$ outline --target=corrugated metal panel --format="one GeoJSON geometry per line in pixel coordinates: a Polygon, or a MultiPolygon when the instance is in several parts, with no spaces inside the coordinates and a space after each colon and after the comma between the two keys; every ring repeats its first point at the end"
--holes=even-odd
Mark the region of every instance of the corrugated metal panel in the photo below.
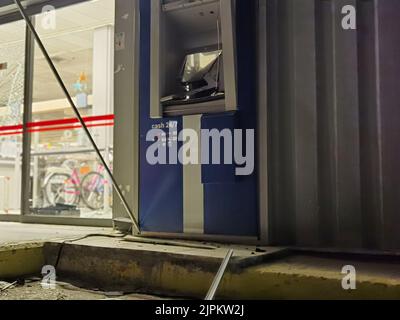
{"type": "Polygon", "coordinates": [[[400,0],[267,0],[268,4],[269,92],[269,154],[271,239],[274,244],[293,244],[301,246],[340,247],[379,249],[400,249],[400,111],[400,0]],[[343,30],[342,25],[342,8],[346,5],[354,5],[357,9],[357,30],[343,30]]]}

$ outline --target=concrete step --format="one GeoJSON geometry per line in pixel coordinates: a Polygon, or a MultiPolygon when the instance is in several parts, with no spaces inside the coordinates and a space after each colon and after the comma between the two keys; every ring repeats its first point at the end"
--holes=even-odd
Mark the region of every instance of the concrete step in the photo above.
{"type": "Polygon", "coordinates": [[[338,256],[298,253],[281,248],[262,248],[235,246],[222,246],[214,244],[168,241],[161,241],[153,239],[131,238],[123,239],[117,238],[91,237],[71,243],[49,242],[44,245],[44,255],[47,264],[56,265],[57,274],[68,281],[93,288],[110,291],[138,292],[142,293],[180,297],[204,298],[227,250],[233,247],[235,254],[225,275],[218,293],[218,298],[229,299],[400,299],[400,265],[398,261],[358,259],[352,256],[342,257],[338,256]],[[342,284],[343,277],[342,268],[346,265],[354,265],[357,271],[357,289],[348,291],[343,289],[342,284]]]}
{"type": "Polygon", "coordinates": [[[23,276],[40,273],[41,268],[45,265],[45,261],[43,253],[43,243],[37,242],[29,242],[31,243],[11,244],[2,244],[0,247],[0,280],[16,279],[23,276]]]}
{"type": "Polygon", "coordinates": [[[162,294],[171,296],[194,297],[203,298],[206,294],[218,269],[228,249],[232,247],[235,251],[229,266],[229,272],[237,274],[241,272],[246,268],[268,261],[287,254],[287,250],[283,248],[249,248],[241,246],[222,246],[215,244],[204,244],[193,242],[168,241],[130,237],[122,239],[118,238],[91,237],[71,243],[65,243],[57,241],[44,243],[44,253],[46,264],[55,266],[58,275],[70,281],[77,281],[84,285],[110,291],[116,290],[128,292],[136,292],[162,294]]]}

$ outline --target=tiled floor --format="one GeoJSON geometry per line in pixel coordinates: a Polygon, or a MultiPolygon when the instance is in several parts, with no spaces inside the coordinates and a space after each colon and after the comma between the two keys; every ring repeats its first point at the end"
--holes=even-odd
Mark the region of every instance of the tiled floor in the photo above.
{"type": "Polygon", "coordinates": [[[105,228],[84,227],[68,226],[40,225],[36,224],[26,224],[7,222],[0,222],[0,245],[14,243],[35,241],[52,240],[73,237],[77,237],[89,234],[98,233],[110,233],[113,229],[105,228]]]}

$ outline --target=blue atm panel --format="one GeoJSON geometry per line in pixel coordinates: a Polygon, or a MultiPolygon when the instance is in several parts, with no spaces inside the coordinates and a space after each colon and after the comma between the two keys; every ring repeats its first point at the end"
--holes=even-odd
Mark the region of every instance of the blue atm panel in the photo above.
{"type": "MultiPolygon", "coordinates": [[[[142,231],[169,233],[185,233],[184,208],[184,169],[182,164],[150,165],[146,158],[146,153],[149,147],[153,142],[146,141],[146,135],[150,129],[158,128],[164,131],[168,147],[169,134],[168,123],[173,122],[178,132],[183,129],[184,122],[182,116],[151,119],[150,112],[150,91],[151,15],[151,0],[140,0],[140,163],[139,220],[142,231]]],[[[258,237],[258,214],[257,175],[256,171],[247,176],[235,176],[235,165],[209,165],[203,164],[201,168],[201,177],[199,181],[203,187],[203,207],[204,234],[211,235],[244,236],[258,237]]],[[[201,129],[256,129],[256,93],[255,89],[256,73],[256,48],[255,1],[237,0],[236,5],[237,84],[238,104],[238,112],[212,114],[206,113],[201,116],[201,129]]]]}
{"type": "Polygon", "coordinates": [[[140,14],[141,18],[140,31],[140,161],[139,168],[140,172],[139,195],[139,223],[142,231],[156,232],[179,233],[183,233],[183,198],[182,169],[182,165],[158,165],[154,166],[149,164],[146,158],[146,152],[148,148],[153,142],[146,142],[146,136],[149,130],[155,128],[164,128],[165,132],[168,132],[167,124],[171,121],[176,121],[178,130],[182,127],[182,118],[169,119],[150,119],[150,1],[146,0],[140,2],[140,14]]]}

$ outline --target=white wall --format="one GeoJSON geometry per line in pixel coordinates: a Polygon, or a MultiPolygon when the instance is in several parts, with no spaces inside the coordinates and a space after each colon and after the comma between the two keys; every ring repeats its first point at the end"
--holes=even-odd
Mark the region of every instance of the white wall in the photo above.
{"type": "Polygon", "coordinates": [[[18,163],[17,168],[14,160],[0,160],[0,213],[4,213],[5,210],[10,210],[14,211],[16,210],[20,210],[20,196],[21,177],[20,166],[18,163]]]}

